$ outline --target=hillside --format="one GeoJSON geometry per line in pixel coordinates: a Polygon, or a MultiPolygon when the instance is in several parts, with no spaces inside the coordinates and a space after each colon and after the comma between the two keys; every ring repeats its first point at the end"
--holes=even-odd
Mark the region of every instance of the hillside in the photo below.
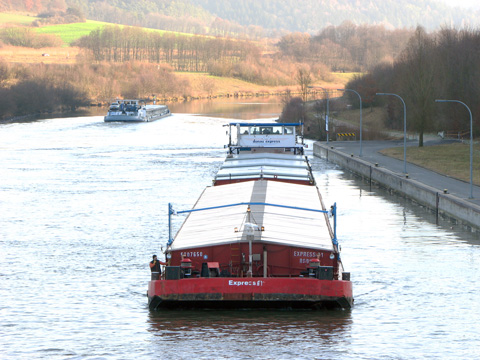
{"type": "Polygon", "coordinates": [[[80,10],[88,19],[113,23],[139,26],[199,34],[245,36],[257,38],[267,35],[277,37],[288,32],[305,32],[313,34],[330,25],[338,26],[345,21],[350,21],[356,24],[383,24],[388,28],[413,28],[420,24],[428,30],[434,30],[446,25],[458,28],[465,27],[477,27],[480,23],[480,12],[448,6],[440,0],[304,0],[300,1],[294,0],[175,0],[113,0],[107,1],[71,0],[20,0],[14,1],[0,0],[0,11],[26,11],[32,14],[59,11],[65,11],[68,7],[80,10]]]}
{"type": "Polygon", "coordinates": [[[347,20],[357,24],[384,24],[395,28],[414,27],[420,24],[428,29],[434,29],[446,24],[459,27],[466,23],[479,24],[478,15],[463,9],[449,7],[438,1],[432,0],[337,0],[286,0],[279,1],[263,0],[224,0],[220,2],[215,0],[191,0],[211,13],[228,20],[237,22],[243,25],[258,25],[268,29],[284,29],[288,31],[297,31],[315,33],[322,28],[331,25],[338,25],[347,20]]]}

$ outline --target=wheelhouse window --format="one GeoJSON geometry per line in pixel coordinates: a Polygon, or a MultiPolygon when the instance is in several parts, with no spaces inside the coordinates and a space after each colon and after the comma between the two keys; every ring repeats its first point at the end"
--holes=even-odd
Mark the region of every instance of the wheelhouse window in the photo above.
{"type": "Polygon", "coordinates": [[[239,134],[244,135],[248,135],[249,133],[250,127],[240,127],[240,130],[239,134]]]}
{"type": "Polygon", "coordinates": [[[283,132],[283,127],[281,126],[276,126],[272,127],[272,134],[275,135],[281,135],[283,132]]]}
{"type": "Polygon", "coordinates": [[[256,127],[250,127],[250,135],[259,135],[261,134],[261,130],[260,127],[254,126],[256,127]]]}
{"type": "Polygon", "coordinates": [[[244,126],[240,127],[239,135],[290,135],[294,134],[294,128],[291,126],[278,126],[272,125],[274,126],[244,126]]]}
{"type": "Polygon", "coordinates": [[[261,134],[266,135],[272,134],[272,131],[273,127],[269,127],[271,126],[267,127],[260,127],[261,134]]]}

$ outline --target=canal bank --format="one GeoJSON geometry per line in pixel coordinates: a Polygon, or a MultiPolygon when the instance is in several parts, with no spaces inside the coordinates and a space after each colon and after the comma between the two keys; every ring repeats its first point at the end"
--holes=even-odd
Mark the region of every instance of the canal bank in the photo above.
{"type": "MultiPolygon", "coordinates": [[[[313,149],[314,155],[336,164],[360,176],[366,181],[374,183],[403,195],[420,204],[426,206],[434,211],[437,216],[451,217],[476,231],[480,231],[480,187],[473,186],[473,198],[470,198],[470,184],[450,177],[445,176],[407,162],[407,176],[404,172],[404,162],[381,154],[380,150],[385,148],[403,146],[403,141],[364,141],[362,145],[362,154],[360,158],[359,142],[349,141],[337,141],[328,143],[315,141],[313,149]]],[[[410,141],[409,146],[416,145],[417,141],[410,141]]]]}

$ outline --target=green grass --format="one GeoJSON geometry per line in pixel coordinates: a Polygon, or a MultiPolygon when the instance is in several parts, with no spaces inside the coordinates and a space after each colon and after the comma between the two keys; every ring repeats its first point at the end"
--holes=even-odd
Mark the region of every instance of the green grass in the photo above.
{"type": "Polygon", "coordinates": [[[331,74],[333,74],[340,79],[345,80],[343,81],[347,82],[351,80],[356,76],[360,76],[364,74],[363,73],[355,72],[345,72],[347,73],[341,72],[334,72],[331,74]]]}
{"type": "MultiPolygon", "coordinates": [[[[470,181],[470,145],[462,143],[453,143],[454,144],[418,147],[407,147],[407,161],[442,174],[468,182],[470,181]]],[[[475,143],[473,157],[473,182],[480,186],[480,145],[475,143]]],[[[399,159],[403,159],[403,147],[401,148],[391,148],[382,150],[381,153],[399,159]]]]}
{"type": "MultiPolygon", "coordinates": [[[[73,42],[81,37],[89,35],[92,31],[105,26],[116,26],[116,24],[91,20],[86,20],[86,22],[80,23],[49,25],[35,28],[35,31],[40,34],[52,34],[60,37],[66,46],[70,46],[73,42]]],[[[0,24],[24,25],[28,25],[37,19],[35,16],[31,16],[6,13],[0,13],[0,24]]],[[[142,28],[144,30],[157,32],[161,34],[168,33],[184,36],[194,36],[194,34],[161,30],[158,29],[142,28]]],[[[122,27],[125,25],[117,25],[122,27]]]]}
{"type": "Polygon", "coordinates": [[[31,23],[37,19],[35,16],[30,16],[17,14],[7,13],[0,13],[0,24],[12,24],[23,25],[27,25],[31,23]]]}
{"type": "Polygon", "coordinates": [[[111,24],[108,23],[90,20],[85,21],[87,22],[82,23],[60,24],[56,25],[52,25],[41,27],[36,29],[37,33],[46,34],[51,34],[59,36],[66,45],[70,45],[74,41],[80,38],[80,37],[89,35],[93,31],[97,29],[111,24]]]}
{"type": "MultiPolygon", "coordinates": [[[[41,27],[36,29],[37,33],[48,34],[53,34],[59,36],[66,45],[71,45],[71,43],[83,36],[87,36],[93,31],[99,28],[107,26],[116,26],[118,24],[114,24],[98,21],[88,20],[84,23],[78,23],[64,24],[52,25],[41,27]]],[[[145,28],[141,28],[144,30],[157,32],[161,34],[168,33],[172,33],[176,35],[193,36],[193,34],[182,33],[178,32],[167,31],[155,29],[145,28]]],[[[118,25],[118,26],[123,27],[125,25],[118,25]]]]}

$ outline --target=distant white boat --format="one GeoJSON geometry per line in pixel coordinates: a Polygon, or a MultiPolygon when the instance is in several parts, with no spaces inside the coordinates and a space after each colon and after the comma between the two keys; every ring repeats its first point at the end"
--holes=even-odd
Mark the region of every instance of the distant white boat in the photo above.
{"type": "Polygon", "coordinates": [[[171,115],[170,111],[166,105],[146,105],[144,101],[140,100],[117,100],[110,105],[108,112],[104,119],[105,122],[147,122],[152,121],[171,115]]]}

